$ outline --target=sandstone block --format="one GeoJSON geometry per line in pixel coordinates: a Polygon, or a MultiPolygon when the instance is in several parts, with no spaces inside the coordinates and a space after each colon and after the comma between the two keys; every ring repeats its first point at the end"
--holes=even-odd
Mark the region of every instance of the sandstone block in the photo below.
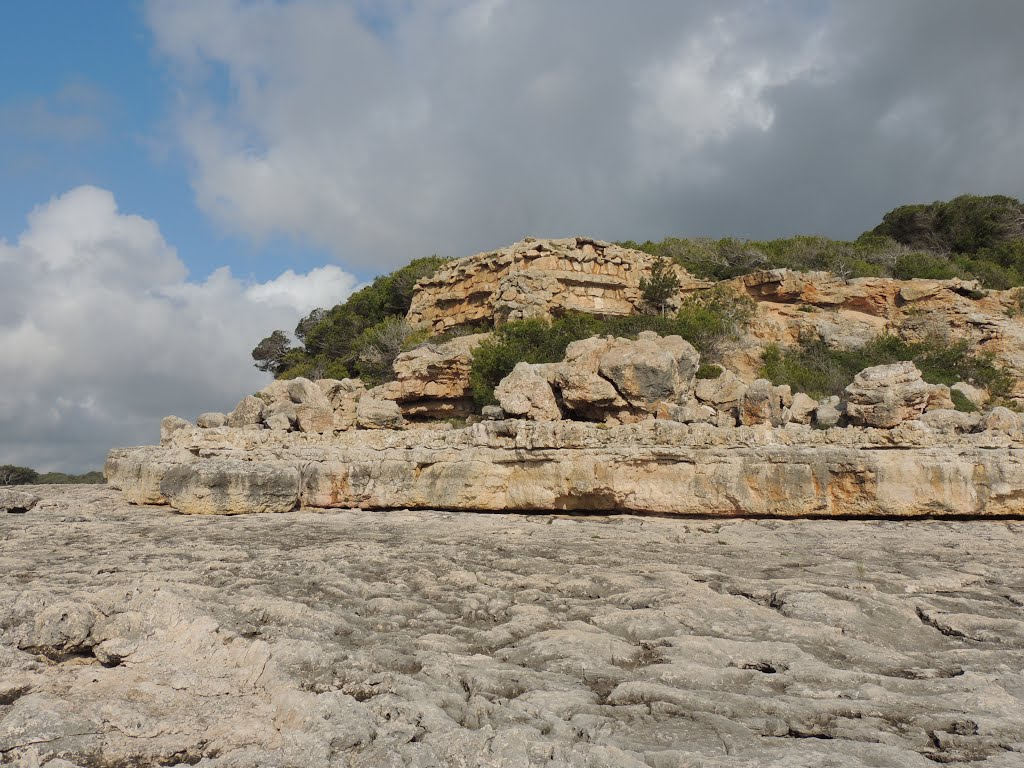
{"type": "Polygon", "coordinates": [[[658,401],[680,402],[690,396],[693,391],[695,374],[699,364],[699,354],[694,347],[679,336],[661,337],[654,333],[646,332],[640,334],[637,340],[616,339],[610,348],[601,354],[598,371],[602,377],[610,381],[621,396],[631,405],[646,409],[658,401]]]}
{"type": "Polygon", "coordinates": [[[923,423],[936,432],[943,434],[968,433],[977,428],[981,421],[980,413],[966,413],[950,409],[936,409],[927,411],[918,419],[923,423]]]}
{"type": "Polygon", "coordinates": [[[522,362],[516,365],[512,372],[501,381],[495,390],[495,396],[504,412],[509,416],[515,418],[523,418],[536,421],[557,421],[561,419],[561,413],[553,391],[546,376],[537,370],[537,366],[522,362]]]}
{"type": "Polygon", "coordinates": [[[192,427],[191,423],[184,419],[172,415],[162,419],[160,426],[160,436],[161,444],[166,444],[169,440],[172,434],[180,429],[192,427]]]}
{"type": "Polygon", "coordinates": [[[765,379],[758,379],[753,382],[747,390],[740,405],[740,423],[745,426],[766,425],[781,426],[783,422],[783,409],[781,392],[771,382],[765,379]]]}
{"type": "Polygon", "coordinates": [[[720,410],[726,410],[738,407],[749,386],[731,371],[725,370],[716,379],[700,379],[696,381],[695,394],[697,399],[720,410]]]}
{"type": "Polygon", "coordinates": [[[405,422],[398,404],[394,401],[380,399],[369,396],[364,396],[359,400],[356,411],[356,420],[357,426],[363,429],[400,429],[404,426],[405,422]]]}
{"type": "Polygon", "coordinates": [[[1020,429],[1020,419],[1018,415],[1009,409],[1001,406],[996,406],[991,412],[984,416],[981,422],[981,428],[986,431],[1005,433],[1014,433],[1020,429]]]}
{"type": "Polygon", "coordinates": [[[789,405],[790,421],[799,424],[807,425],[811,423],[813,416],[819,404],[806,394],[802,392],[798,392],[792,396],[791,404],[789,405]]]}

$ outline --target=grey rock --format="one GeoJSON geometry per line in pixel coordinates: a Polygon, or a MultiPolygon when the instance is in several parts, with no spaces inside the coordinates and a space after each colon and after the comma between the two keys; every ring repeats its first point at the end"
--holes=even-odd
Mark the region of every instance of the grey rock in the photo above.
{"type": "Polygon", "coordinates": [[[405,422],[398,404],[394,401],[377,399],[369,396],[363,396],[358,403],[356,413],[357,425],[363,429],[401,429],[405,422]]]}
{"type": "Polygon", "coordinates": [[[1006,407],[1001,406],[997,406],[984,416],[981,423],[981,428],[986,431],[1005,433],[1012,433],[1017,432],[1020,428],[1020,419],[1018,415],[1006,407]]]}
{"type": "Polygon", "coordinates": [[[728,410],[738,408],[748,388],[747,384],[731,371],[726,370],[715,379],[701,379],[696,381],[695,396],[699,401],[711,405],[719,410],[728,410]]]}
{"type": "Polygon", "coordinates": [[[1018,682],[1024,639],[1024,591],[1019,524],[1002,520],[944,521],[685,519],[352,511],[196,519],[128,505],[111,488],[54,485],[35,514],[14,520],[1,538],[0,627],[0,707],[0,762],[17,766],[203,765],[212,768],[267,766],[500,766],[772,768],[925,768],[943,763],[1016,768],[1024,741],[1024,695],[1018,682]],[[96,612],[92,629],[66,633],[76,655],[57,662],[18,648],[35,635],[39,615],[64,602],[96,612]],[[122,662],[98,649],[116,640],[134,649],[122,662]],[[74,512],[90,522],[72,525],[59,523],[74,512]]]}
{"type": "Polygon", "coordinates": [[[792,396],[789,406],[789,420],[794,423],[806,425],[810,424],[818,407],[818,403],[803,392],[798,392],[792,396]]]}
{"type": "Polygon", "coordinates": [[[545,371],[536,366],[521,361],[514,368],[512,372],[501,381],[495,390],[495,396],[506,415],[513,418],[523,418],[536,421],[557,421],[561,419],[561,412],[545,371]]]}
{"type": "Polygon", "coordinates": [[[241,428],[252,425],[257,425],[262,422],[265,405],[264,401],[257,397],[251,395],[242,399],[231,413],[227,415],[226,425],[235,428],[241,428]]]}
{"type": "Polygon", "coordinates": [[[784,419],[782,397],[783,393],[767,379],[758,379],[753,382],[746,391],[740,405],[740,423],[746,426],[762,425],[779,426],[784,423],[784,419]]]}
{"type": "Polygon", "coordinates": [[[846,413],[852,424],[880,428],[892,428],[906,421],[915,419],[924,412],[932,395],[932,387],[923,380],[920,372],[912,362],[907,361],[892,364],[869,367],[858,373],[851,384],[846,388],[847,400],[846,413]]]}
{"type": "Polygon", "coordinates": [[[0,512],[15,513],[25,513],[31,510],[40,501],[40,497],[26,492],[0,487],[0,512]]]}
{"type": "Polygon", "coordinates": [[[495,420],[499,421],[505,419],[505,412],[500,406],[494,405],[486,405],[481,410],[481,415],[484,420],[495,420]]]}
{"type": "Polygon", "coordinates": [[[291,402],[286,400],[279,400],[267,406],[264,411],[264,422],[269,429],[281,431],[288,431],[294,427],[297,422],[297,413],[295,405],[291,402]]]}
{"type": "Polygon", "coordinates": [[[267,512],[289,512],[298,505],[299,471],[288,465],[224,459],[214,459],[186,464],[169,469],[160,480],[160,490],[169,505],[186,514],[218,514],[225,515],[267,512]]]}
{"type": "Polygon", "coordinates": [[[693,346],[679,336],[661,337],[651,332],[642,332],[635,341],[616,339],[610,349],[601,354],[598,371],[602,377],[611,382],[622,398],[635,407],[648,408],[658,402],[681,402],[693,392],[696,371],[699,365],[699,354],[693,346]]]}
{"type": "Polygon", "coordinates": [[[822,429],[829,429],[838,426],[842,415],[839,409],[833,403],[823,403],[814,410],[813,425],[822,429]]]}
{"type": "Polygon", "coordinates": [[[196,425],[201,428],[206,429],[224,427],[227,422],[227,418],[224,413],[216,412],[209,412],[201,414],[197,419],[196,425]]]}
{"type": "Polygon", "coordinates": [[[981,421],[981,415],[976,413],[966,413],[949,409],[941,409],[939,410],[930,410],[921,416],[919,420],[933,430],[944,434],[969,433],[978,427],[981,421]]]}

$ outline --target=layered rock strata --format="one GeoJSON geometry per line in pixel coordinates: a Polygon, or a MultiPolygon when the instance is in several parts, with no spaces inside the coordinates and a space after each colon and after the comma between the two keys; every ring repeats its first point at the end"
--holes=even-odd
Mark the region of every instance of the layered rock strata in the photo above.
{"type": "MultiPolygon", "coordinates": [[[[528,238],[505,248],[460,259],[419,282],[406,319],[412,326],[438,333],[463,325],[549,317],[571,311],[607,316],[622,316],[634,314],[645,305],[639,281],[650,276],[654,259],[651,255],[590,238],[573,237],[558,239],[528,238]]],[[[680,267],[675,267],[682,289],[689,291],[709,284],[695,278],[680,267]]]]}
{"type": "Polygon", "coordinates": [[[939,435],[913,421],[891,430],[849,428],[818,431],[802,425],[725,428],[660,420],[613,427],[577,422],[488,421],[460,430],[366,431],[328,436],[226,428],[176,430],[160,446],[113,450],[104,469],[109,483],[134,503],[164,503],[189,514],[289,511],[299,508],[421,509],[550,511],[575,510],[691,515],[854,516],[994,516],[1024,514],[1024,439],[1016,423],[998,423],[986,431],[967,435],[939,435]]]}

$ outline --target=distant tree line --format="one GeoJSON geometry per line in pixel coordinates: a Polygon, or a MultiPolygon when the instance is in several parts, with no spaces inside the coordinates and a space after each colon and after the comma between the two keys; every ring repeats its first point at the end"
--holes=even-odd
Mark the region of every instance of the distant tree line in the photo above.
{"type": "Polygon", "coordinates": [[[31,468],[6,464],[8,465],[0,465],[0,486],[24,485],[33,484],[101,484],[105,481],[101,471],[92,471],[79,475],[54,472],[40,473],[31,468]]]}

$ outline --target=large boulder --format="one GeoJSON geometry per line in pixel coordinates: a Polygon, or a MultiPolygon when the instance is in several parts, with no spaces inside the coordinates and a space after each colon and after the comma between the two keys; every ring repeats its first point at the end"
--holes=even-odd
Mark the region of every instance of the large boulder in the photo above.
{"type": "Polygon", "coordinates": [[[854,425],[882,428],[892,428],[906,421],[916,419],[925,411],[933,388],[923,380],[920,372],[913,362],[906,361],[897,363],[866,368],[856,375],[853,382],[846,388],[847,402],[846,415],[854,425]]]}
{"type": "Polygon", "coordinates": [[[798,392],[792,396],[792,400],[789,406],[789,421],[793,423],[807,425],[811,424],[815,412],[818,407],[818,403],[808,395],[802,392],[798,392]]]}
{"type": "Polygon", "coordinates": [[[361,380],[348,378],[340,380],[328,379],[317,380],[317,384],[328,399],[333,409],[333,429],[341,431],[355,428],[357,420],[356,414],[358,401],[366,393],[366,386],[361,380]]]}
{"type": "Polygon", "coordinates": [[[0,487],[0,512],[15,513],[24,513],[29,511],[40,501],[39,497],[32,494],[0,487]]]}
{"type": "Polygon", "coordinates": [[[545,370],[540,366],[520,362],[497,386],[494,394],[506,416],[537,421],[557,421],[561,419],[561,412],[545,370]]]}
{"type": "Polygon", "coordinates": [[[1020,419],[1018,415],[1006,407],[1001,406],[997,406],[983,418],[980,425],[983,430],[991,432],[1004,433],[1008,434],[1017,432],[1020,428],[1020,419]]]}
{"type": "Polygon", "coordinates": [[[182,429],[190,429],[193,425],[186,420],[176,416],[170,415],[162,419],[160,426],[160,437],[161,445],[166,445],[169,441],[174,433],[182,429]]]}
{"type": "Polygon", "coordinates": [[[392,400],[383,399],[373,396],[372,392],[362,397],[357,404],[356,417],[357,427],[364,429],[400,429],[404,426],[405,422],[398,404],[392,400]]]}
{"type": "Polygon", "coordinates": [[[469,381],[474,350],[491,334],[483,333],[457,337],[441,344],[423,344],[398,356],[393,363],[393,370],[399,389],[396,399],[400,402],[420,400],[461,400],[470,396],[470,385],[469,381]]]}
{"type": "Polygon", "coordinates": [[[679,335],[662,337],[653,332],[641,332],[636,341],[616,339],[600,357],[598,373],[614,385],[619,394],[632,406],[650,411],[660,402],[680,403],[693,393],[695,375],[699,364],[699,352],[679,335]]]}
{"type": "Polygon", "coordinates": [[[323,433],[332,431],[334,427],[334,410],[330,401],[320,386],[311,380],[300,377],[289,381],[287,387],[289,398],[295,406],[295,424],[300,431],[310,433],[323,433]]]}
{"type": "Polygon", "coordinates": [[[976,429],[981,421],[981,416],[977,413],[967,413],[950,409],[934,409],[926,411],[919,420],[934,431],[943,434],[968,433],[976,429]]]}
{"type": "Polygon", "coordinates": [[[771,381],[764,379],[756,379],[747,390],[740,405],[740,423],[745,426],[768,425],[775,427],[781,426],[784,422],[783,390],[779,387],[774,386],[771,381]]]}
{"type": "Polygon", "coordinates": [[[261,424],[265,405],[263,400],[255,396],[250,395],[242,399],[231,413],[227,417],[227,426],[235,428],[242,428],[261,424]]]}
{"type": "Polygon", "coordinates": [[[207,412],[202,414],[197,418],[196,425],[203,429],[217,428],[225,426],[227,421],[226,414],[219,412],[207,412]]]}
{"type": "Polygon", "coordinates": [[[720,411],[728,411],[738,408],[749,386],[732,371],[724,370],[718,377],[711,379],[698,379],[695,388],[695,395],[698,400],[715,408],[720,411]]]}

